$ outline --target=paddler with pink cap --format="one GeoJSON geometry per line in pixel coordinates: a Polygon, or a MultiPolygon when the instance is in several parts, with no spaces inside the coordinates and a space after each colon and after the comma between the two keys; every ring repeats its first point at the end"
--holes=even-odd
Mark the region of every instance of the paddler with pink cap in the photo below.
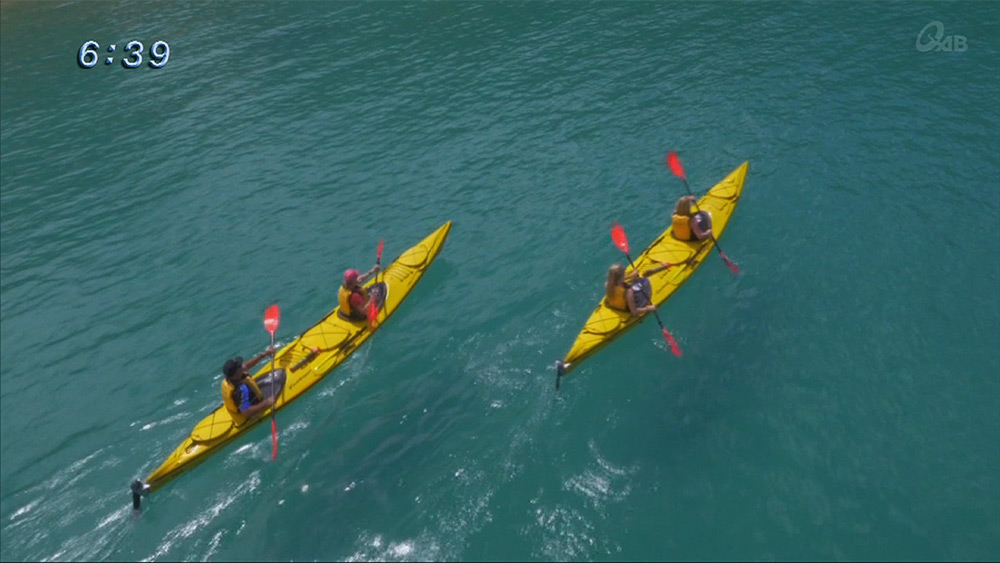
{"type": "Polygon", "coordinates": [[[344,282],[338,293],[338,316],[352,321],[367,320],[366,312],[370,297],[366,288],[361,285],[372,275],[381,269],[377,263],[371,270],[364,274],[355,269],[347,269],[344,274],[344,282]]]}

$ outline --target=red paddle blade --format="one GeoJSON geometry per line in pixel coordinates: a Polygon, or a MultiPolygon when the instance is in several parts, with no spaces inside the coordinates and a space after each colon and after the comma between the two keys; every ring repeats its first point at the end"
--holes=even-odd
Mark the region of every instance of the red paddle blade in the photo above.
{"type": "Polygon", "coordinates": [[[680,160],[677,155],[676,151],[670,151],[666,157],[666,161],[668,165],[671,169],[674,174],[683,179],[686,179],[685,173],[680,160]]]}
{"type": "Polygon", "coordinates": [[[738,275],[740,271],[739,267],[730,259],[726,255],[720,251],[720,254],[727,266],[734,275],[738,275]]]}
{"type": "Polygon", "coordinates": [[[369,305],[367,315],[370,327],[374,328],[376,325],[378,310],[373,300],[369,305]]]}
{"type": "Polygon", "coordinates": [[[276,422],[272,416],[272,460],[276,459],[278,447],[277,433],[276,422]]]}
{"type": "Polygon", "coordinates": [[[683,355],[676,341],[675,340],[666,328],[664,328],[663,333],[667,342],[675,356],[680,357],[683,355]]]}
{"type": "Polygon", "coordinates": [[[617,221],[613,223],[611,230],[611,234],[614,244],[625,253],[628,254],[629,250],[628,241],[623,228],[617,221]]]}
{"type": "Polygon", "coordinates": [[[384,238],[379,241],[377,248],[377,262],[379,262],[383,251],[384,245],[384,238]]]}
{"type": "Polygon", "coordinates": [[[273,334],[278,328],[280,320],[280,308],[275,304],[269,307],[265,312],[264,325],[267,331],[273,334]]]}

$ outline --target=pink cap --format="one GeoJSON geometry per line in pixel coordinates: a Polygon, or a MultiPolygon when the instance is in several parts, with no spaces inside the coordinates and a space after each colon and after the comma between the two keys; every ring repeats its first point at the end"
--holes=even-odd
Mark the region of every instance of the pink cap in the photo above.
{"type": "Polygon", "coordinates": [[[359,270],[353,269],[349,269],[345,271],[344,277],[344,281],[345,285],[350,285],[354,284],[357,280],[360,274],[359,270]]]}

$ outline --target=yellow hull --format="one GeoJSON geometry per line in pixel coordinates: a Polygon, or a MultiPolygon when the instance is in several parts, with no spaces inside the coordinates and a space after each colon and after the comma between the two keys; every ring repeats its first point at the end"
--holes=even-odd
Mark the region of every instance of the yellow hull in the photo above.
{"type": "MultiPolygon", "coordinates": [[[[640,273],[644,273],[667,261],[672,267],[648,275],[652,289],[652,302],[658,306],[665,302],[691,275],[708,255],[712,252],[714,244],[711,240],[688,242],[675,239],[672,235],[672,229],[668,228],[647,248],[632,260],[640,273]]],[[[646,317],[632,317],[628,312],[606,307],[603,297],[586,322],[558,369],[563,376],[619,336],[641,322],[646,317]]],[[[716,239],[721,236],[735,208],[744,186],[749,162],[745,162],[708,191],[698,202],[698,209],[710,211],[712,216],[712,229],[716,239]]]]}
{"type": "MultiPolygon", "coordinates": [[[[373,334],[398,307],[438,254],[451,228],[450,220],[416,245],[403,253],[377,276],[378,280],[385,283],[387,291],[385,304],[379,313],[375,330],[369,329],[367,320],[353,321],[344,320],[336,314],[336,308],[318,323],[275,353],[274,368],[285,370],[286,380],[283,391],[278,397],[274,407],[277,412],[302,395],[346,359],[373,334]]],[[[239,426],[235,426],[228,411],[221,405],[195,426],[188,438],[146,479],[145,488],[148,493],[154,491],[208,458],[227,444],[270,417],[269,410],[239,426]]],[[[272,363],[268,361],[253,377],[258,378],[270,372],[272,363]]],[[[369,286],[377,282],[374,275],[365,285],[369,286]]],[[[329,294],[335,299],[337,292],[335,287],[329,294]]]]}

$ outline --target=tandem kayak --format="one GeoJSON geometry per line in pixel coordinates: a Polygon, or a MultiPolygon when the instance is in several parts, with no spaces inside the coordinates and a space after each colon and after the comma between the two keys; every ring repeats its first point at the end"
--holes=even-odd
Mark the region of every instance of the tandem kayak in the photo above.
{"type": "MultiPolygon", "coordinates": [[[[711,252],[714,245],[711,239],[700,241],[682,241],[673,237],[671,226],[632,261],[639,272],[648,278],[652,289],[652,302],[658,306],[665,302],[691,275],[711,252]],[[665,262],[672,265],[666,270],[660,266],[665,262]]],[[[607,307],[603,297],[588,319],[565,357],[556,363],[557,378],[568,373],[586,359],[642,321],[646,317],[632,317],[629,312],[607,307]]],[[[697,208],[712,213],[712,229],[716,240],[721,236],[736,206],[743,189],[749,162],[744,162],[697,201],[697,208]]],[[[625,272],[633,271],[630,265],[625,272]]]]}
{"type": "MultiPolygon", "coordinates": [[[[253,375],[265,396],[271,396],[272,385],[278,385],[274,410],[278,411],[302,395],[346,359],[371,336],[398,307],[419,280],[441,250],[451,228],[450,220],[402,254],[364,285],[370,288],[378,283],[381,305],[374,328],[370,328],[368,319],[357,321],[346,320],[338,315],[336,307],[324,318],[275,353],[273,375],[270,361],[263,361],[264,367],[253,375]]],[[[270,417],[270,408],[240,425],[236,425],[227,409],[221,405],[196,425],[190,434],[144,482],[137,480],[132,483],[133,508],[140,509],[140,497],[156,490],[207,459],[226,445],[270,417]]],[[[336,297],[335,288],[329,295],[336,297]]]]}

